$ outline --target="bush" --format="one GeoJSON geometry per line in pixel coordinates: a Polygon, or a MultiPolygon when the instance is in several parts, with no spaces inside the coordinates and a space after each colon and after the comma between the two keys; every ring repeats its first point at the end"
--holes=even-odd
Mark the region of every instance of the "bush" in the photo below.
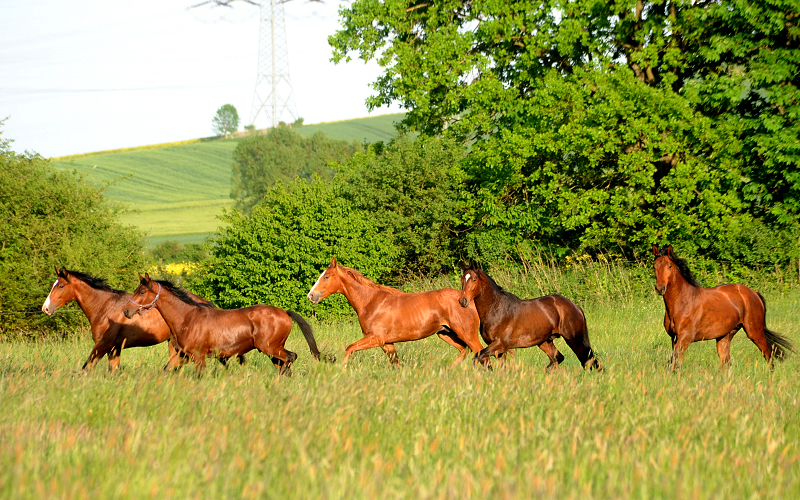
{"type": "Polygon", "coordinates": [[[55,279],[54,266],[63,266],[105,278],[113,286],[129,289],[135,284],[136,272],[145,267],[144,234],[130,226],[123,226],[118,220],[120,208],[108,202],[102,195],[102,190],[88,184],[76,173],[54,171],[46,159],[31,153],[17,154],[10,150],[10,143],[0,139],[0,242],[0,329],[3,333],[57,330],[86,323],[82,314],[57,314],[50,318],[39,311],[55,279]]]}
{"type": "Polygon", "coordinates": [[[332,161],[344,161],[352,156],[354,152],[362,150],[360,143],[328,139],[321,131],[308,138],[292,131],[286,124],[271,130],[267,135],[251,135],[242,140],[234,151],[231,197],[236,199],[236,206],[242,213],[249,213],[252,207],[267,196],[267,191],[278,181],[291,182],[296,176],[308,180],[315,174],[327,179],[333,178],[334,170],[328,165],[332,161]]]}
{"type": "Polygon", "coordinates": [[[222,215],[227,225],[211,238],[212,254],[191,285],[193,290],[224,308],[237,308],[262,303],[293,310],[305,315],[317,313],[323,316],[352,314],[350,307],[341,296],[330,297],[315,307],[305,296],[334,255],[344,265],[358,269],[368,277],[379,282],[397,265],[394,259],[396,252],[389,239],[380,234],[369,214],[355,208],[341,195],[339,183],[330,183],[316,177],[310,182],[300,179],[288,184],[280,183],[266,192],[264,200],[254,207],[249,217],[235,210],[222,215]]]}

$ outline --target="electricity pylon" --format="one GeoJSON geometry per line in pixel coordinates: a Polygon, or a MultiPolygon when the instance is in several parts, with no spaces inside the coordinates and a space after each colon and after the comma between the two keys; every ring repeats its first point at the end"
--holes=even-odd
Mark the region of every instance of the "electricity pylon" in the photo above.
{"type": "Polygon", "coordinates": [[[288,51],[285,25],[283,0],[260,0],[259,5],[260,11],[259,54],[257,75],[250,123],[254,125],[259,115],[264,115],[269,122],[269,126],[274,127],[288,114],[293,121],[297,119],[297,115],[289,72],[288,51]]]}

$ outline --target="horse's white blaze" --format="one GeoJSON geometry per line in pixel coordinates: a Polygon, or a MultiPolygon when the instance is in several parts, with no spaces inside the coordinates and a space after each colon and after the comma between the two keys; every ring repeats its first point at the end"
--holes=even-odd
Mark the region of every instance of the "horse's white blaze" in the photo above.
{"type": "Polygon", "coordinates": [[[325,274],[327,270],[323,271],[315,283],[310,290],[308,294],[310,296],[325,274]]]}
{"type": "Polygon", "coordinates": [[[469,280],[471,276],[468,272],[465,276],[465,282],[469,280]]]}
{"type": "Polygon", "coordinates": [[[53,284],[49,293],[42,307],[42,311],[47,313],[48,308],[49,309],[51,301],[50,300],[50,294],[51,296],[53,290],[58,282],[58,278],[53,284]]]}

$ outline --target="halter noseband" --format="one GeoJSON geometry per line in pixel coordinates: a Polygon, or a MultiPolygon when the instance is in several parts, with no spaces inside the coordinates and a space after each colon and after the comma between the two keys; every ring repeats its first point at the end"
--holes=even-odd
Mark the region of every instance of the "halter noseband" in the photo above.
{"type": "Polygon", "coordinates": [[[142,315],[144,311],[144,313],[148,312],[154,308],[155,304],[160,297],[160,293],[162,288],[160,284],[161,283],[157,283],[158,287],[158,291],[154,299],[150,303],[146,304],[139,304],[133,300],[133,298],[129,299],[129,303],[130,302],[137,306],[137,314],[142,315]]]}

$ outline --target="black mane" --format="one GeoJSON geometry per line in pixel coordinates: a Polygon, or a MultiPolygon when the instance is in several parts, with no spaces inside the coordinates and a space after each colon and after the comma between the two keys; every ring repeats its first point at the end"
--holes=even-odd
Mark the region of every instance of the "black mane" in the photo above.
{"type": "MultiPolygon", "coordinates": [[[[123,295],[127,293],[126,291],[112,288],[104,279],[92,276],[78,271],[68,270],[64,269],[65,273],[82,281],[92,288],[113,293],[119,295],[123,295]]],[[[60,272],[58,276],[61,276],[60,272]]]]}
{"type": "Polygon", "coordinates": [[[480,269],[473,265],[470,265],[464,269],[465,273],[470,271],[474,272],[479,273],[486,278],[491,287],[503,295],[514,298],[519,300],[519,297],[512,293],[507,291],[502,287],[496,283],[494,279],[481,269],[480,269]]]}
{"type": "Polygon", "coordinates": [[[680,273],[688,283],[694,286],[699,287],[703,286],[698,282],[689,268],[685,260],[677,257],[673,252],[670,256],[668,250],[669,247],[663,247],[659,252],[659,256],[667,256],[675,264],[677,268],[680,273]]]}
{"type": "Polygon", "coordinates": [[[198,302],[188,295],[187,291],[179,287],[168,280],[153,280],[151,281],[159,284],[168,290],[183,302],[189,305],[198,306],[196,307],[215,308],[211,303],[198,302]]]}

